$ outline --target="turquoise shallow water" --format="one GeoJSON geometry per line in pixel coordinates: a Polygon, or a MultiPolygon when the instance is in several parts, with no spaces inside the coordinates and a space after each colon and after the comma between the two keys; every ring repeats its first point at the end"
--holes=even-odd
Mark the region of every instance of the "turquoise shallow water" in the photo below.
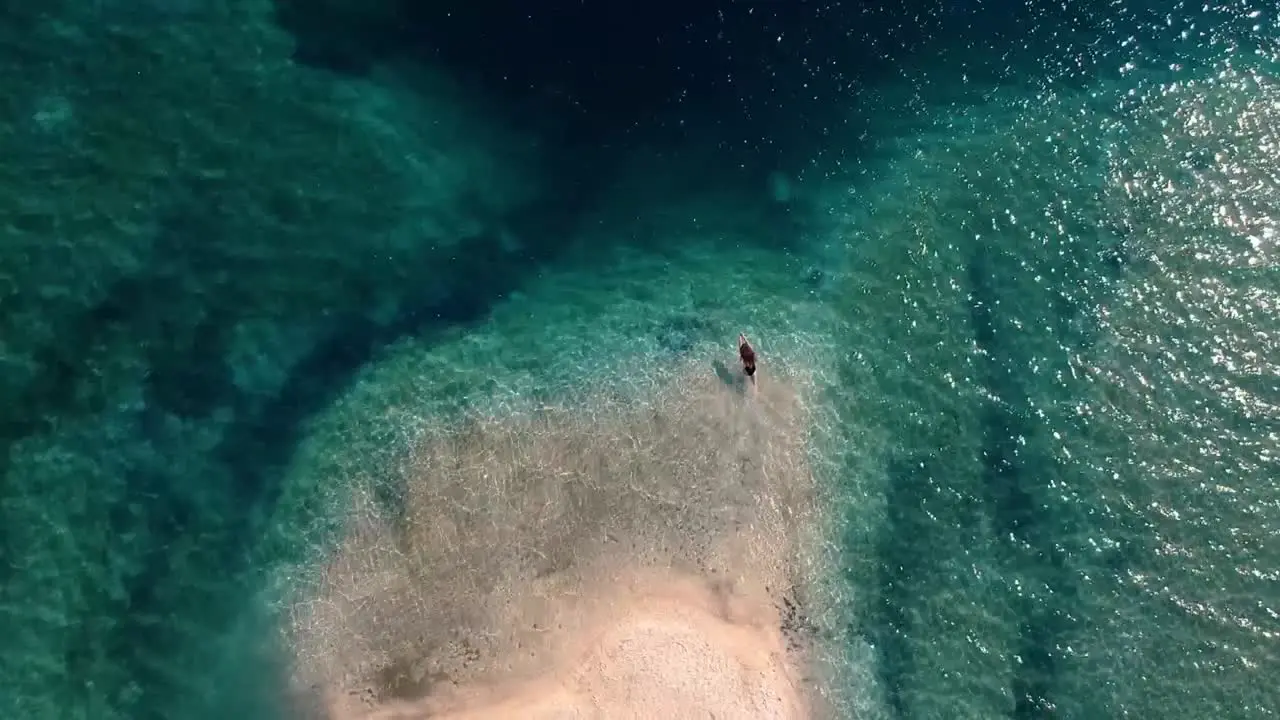
{"type": "MultiPolygon", "coordinates": [[[[820,475],[840,490],[838,610],[826,619],[845,644],[843,688],[851,715],[890,718],[1269,718],[1280,707],[1280,301],[1280,89],[1274,8],[1223,7],[1193,18],[1152,9],[1142,30],[1105,23],[1076,29],[1097,52],[1078,73],[1065,58],[1003,69],[989,54],[965,64],[922,59],[867,87],[830,145],[857,150],[823,153],[794,179],[793,223],[777,221],[767,183],[748,198],[736,190],[616,200],[606,223],[583,223],[562,258],[549,262],[479,320],[414,334],[360,363],[350,386],[318,402],[283,455],[264,460],[232,443],[235,406],[196,420],[175,411],[147,412],[128,363],[96,358],[108,401],[65,399],[60,414],[9,444],[3,500],[5,653],[0,661],[0,709],[17,718],[272,717],[274,615],[328,541],[347,479],[388,472],[424,417],[444,417],[465,401],[505,408],[563,394],[587,379],[618,378],[632,362],[697,353],[747,327],[765,354],[811,369],[823,391],[813,456],[820,475]],[[260,497],[234,460],[259,468],[275,490],[260,497]]],[[[303,341],[270,326],[239,362],[244,383],[273,387],[272,370],[303,341]]],[[[635,173],[632,186],[660,186],[670,178],[635,173]]]]}
{"type": "Polygon", "coordinates": [[[852,264],[865,270],[864,336],[880,337],[846,366],[848,381],[869,404],[859,415],[886,419],[887,450],[880,459],[885,503],[880,534],[864,548],[876,556],[861,581],[878,589],[880,606],[867,612],[892,710],[905,716],[1070,716],[1265,717],[1276,710],[1275,694],[1263,677],[1275,666],[1274,511],[1275,364],[1266,359],[1275,340],[1274,200],[1273,142],[1274,85],[1247,70],[1222,68],[1207,79],[1120,79],[1075,91],[997,96],[980,110],[965,108],[931,117],[932,130],[903,140],[888,175],[855,202],[874,228],[862,230],[852,264]]]}
{"type": "MultiPolygon", "coordinates": [[[[1222,64],[1186,75],[1126,73],[1075,91],[1044,91],[933,118],[935,131],[901,143],[914,157],[864,206],[880,223],[872,238],[913,236],[911,246],[888,251],[892,269],[880,295],[896,294],[896,307],[868,310],[900,340],[889,345],[907,367],[870,352],[850,370],[875,386],[893,385],[875,415],[895,418],[897,441],[885,458],[886,523],[875,570],[884,603],[874,622],[893,708],[907,716],[996,715],[1038,716],[1054,708],[1065,716],[1266,717],[1276,710],[1275,692],[1263,678],[1277,662],[1273,547],[1277,498],[1272,451],[1276,392],[1274,307],[1276,288],[1274,194],[1274,84],[1256,69],[1222,64]],[[905,200],[889,220],[879,198],[890,193],[905,200]]],[[[862,262],[880,262],[882,250],[868,250],[862,262]]]]}

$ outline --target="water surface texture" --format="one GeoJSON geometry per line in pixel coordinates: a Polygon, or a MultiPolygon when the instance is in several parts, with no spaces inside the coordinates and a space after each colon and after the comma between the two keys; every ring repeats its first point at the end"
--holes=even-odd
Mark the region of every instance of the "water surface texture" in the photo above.
{"type": "Polygon", "coordinates": [[[1280,714],[1280,11],[1261,0],[1001,3],[983,0],[873,4],[769,0],[662,6],[603,3],[444,3],[260,0],[3,3],[0,142],[0,714],[20,719],[276,718],[289,673],[281,620],[333,542],[351,484],[380,477],[391,506],[402,454],[422,425],[466,407],[522,408],[725,347],[746,329],[765,358],[806,367],[815,386],[810,462],[838,498],[827,606],[809,608],[838,661],[830,696],[846,716],[862,718],[1273,718],[1280,714]]]}

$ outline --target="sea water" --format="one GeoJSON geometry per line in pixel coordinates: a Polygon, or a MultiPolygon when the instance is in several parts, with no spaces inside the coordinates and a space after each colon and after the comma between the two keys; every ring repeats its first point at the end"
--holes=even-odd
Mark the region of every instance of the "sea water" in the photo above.
{"type": "Polygon", "coordinates": [[[978,42],[968,3],[938,17],[937,52],[904,57],[900,73],[864,79],[838,127],[787,191],[803,235],[778,244],[774,226],[739,221],[777,198],[764,180],[751,203],[708,195],[641,209],[698,221],[647,224],[661,242],[630,248],[627,233],[582,230],[583,256],[533,275],[482,324],[405,340],[373,361],[292,436],[271,505],[240,505],[233,479],[190,486],[152,480],[192,459],[153,453],[164,436],[184,435],[183,449],[218,451],[217,431],[169,422],[145,429],[129,407],[107,408],[11,444],[4,507],[7,645],[0,707],[15,718],[213,717],[274,712],[260,699],[277,683],[269,641],[281,607],[329,538],[346,479],[385,471],[425,417],[445,416],[465,401],[509,408],[554,395],[587,377],[618,377],[633,363],[700,351],[750,327],[764,358],[787,357],[814,370],[822,390],[814,468],[843,495],[833,550],[840,569],[831,632],[846,645],[840,699],[856,718],[1267,718],[1280,714],[1280,127],[1277,9],[1243,2],[1193,8],[1174,4],[1045,18],[1015,54],[978,42]],[[107,502],[112,521],[88,527],[73,520],[107,502]],[[200,515],[251,517],[243,523],[214,524],[200,515]]]}
{"type": "Polygon", "coordinates": [[[862,599],[864,636],[872,646],[892,717],[1266,717],[1277,711],[1277,693],[1266,677],[1277,668],[1276,516],[1277,296],[1275,171],[1277,84],[1253,67],[1222,61],[1198,72],[1119,75],[1081,88],[996,91],[975,106],[940,107],[925,120],[927,128],[898,139],[875,178],[849,200],[851,293],[842,299],[854,321],[842,378],[855,416],[885,437],[874,467],[853,447],[854,467],[875,477],[884,503],[865,521],[878,527],[849,548],[862,599]]]}

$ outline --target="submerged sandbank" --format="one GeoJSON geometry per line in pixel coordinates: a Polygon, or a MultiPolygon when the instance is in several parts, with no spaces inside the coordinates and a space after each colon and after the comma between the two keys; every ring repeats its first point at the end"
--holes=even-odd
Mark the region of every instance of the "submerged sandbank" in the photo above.
{"type": "Polygon", "coordinates": [[[701,365],[626,398],[607,391],[570,407],[549,407],[505,417],[478,417],[424,434],[409,457],[401,501],[396,509],[374,501],[372,491],[357,492],[345,541],[328,566],[320,589],[296,607],[291,635],[297,657],[295,689],[308,696],[312,715],[343,720],[362,718],[503,718],[641,717],[804,718],[817,715],[812,643],[790,616],[805,603],[814,545],[822,524],[818,489],[809,467],[802,381],[768,377],[756,394],[701,365]]]}

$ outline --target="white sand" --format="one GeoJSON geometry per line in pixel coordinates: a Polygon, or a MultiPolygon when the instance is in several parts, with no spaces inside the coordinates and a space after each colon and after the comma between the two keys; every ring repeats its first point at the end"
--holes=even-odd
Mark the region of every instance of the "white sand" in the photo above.
{"type": "Polygon", "coordinates": [[[553,639],[560,657],[540,677],[524,682],[460,688],[419,701],[383,706],[371,712],[346,697],[331,698],[330,713],[335,720],[394,719],[490,720],[515,717],[542,720],[565,718],[673,719],[678,718],[804,718],[809,716],[792,658],[788,657],[776,614],[766,594],[714,588],[701,578],[649,571],[619,583],[594,603],[572,602],[580,611],[585,604],[597,606],[568,635],[553,639]]]}

